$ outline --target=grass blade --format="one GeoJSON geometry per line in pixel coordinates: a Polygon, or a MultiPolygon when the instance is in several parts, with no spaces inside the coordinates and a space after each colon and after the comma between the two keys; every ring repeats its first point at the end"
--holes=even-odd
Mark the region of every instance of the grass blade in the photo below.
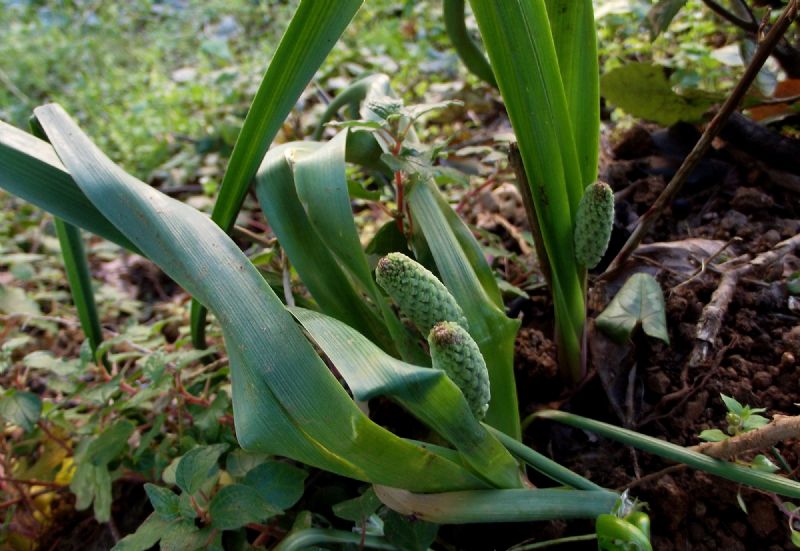
{"type": "Polygon", "coordinates": [[[56,217],[54,221],[56,232],[61,248],[62,255],[73,301],[77,310],[81,326],[89,342],[93,357],[102,341],[102,332],[93,292],[87,259],[79,229],[72,225],[56,217]]]}
{"type": "Polygon", "coordinates": [[[600,114],[599,73],[597,46],[597,38],[592,0],[547,0],[546,4],[570,117],[571,126],[582,176],[582,181],[566,183],[571,186],[579,186],[581,191],[596,180],[598,166],[600,114]]]}
{"type": "Polygon", "coordinates": [[[465,22],[465,0],[444,0],[444,20],[446,30],[454,47],[460,58],[469,71],[492,86],[497,86],[491,66],[481,50],[469,34],[465,22]]]}
{"type": "Polygon", "coordinates": [[[742,484],[795,499],[800,498],[800,483],[792,480],[725,461],[719,460],[668,442],[630,430],[569,413],[553,410],[547,410],[535,413],[534,418],[548,419],[582,429],[668,459],[721,477],[742,484]]]}
{"type": "Polygon", "coordinates": [[[463,524],[505,522],[526,522],[542,520],[584,518],[593,519],[601,514],[610,513],[619,497],[616,493],[609,491],[591,491],[548,489],[523,489],[466,491],[427,495],[415,494],[404,490],[375,486],[375,492],[384,504],[401,514],[410,515],[425,521],[441,524],[463,524]]]}

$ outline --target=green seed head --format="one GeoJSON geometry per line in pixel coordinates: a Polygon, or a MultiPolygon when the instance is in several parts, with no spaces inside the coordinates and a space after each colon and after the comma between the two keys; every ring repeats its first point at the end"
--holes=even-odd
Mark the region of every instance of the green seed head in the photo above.
{"type": "Polygon", "coordinates": [[[574,236],[575,254],[577,262],[589,268],[593,268],[599,263],[607,248],[613,226],[614,214],[614,193],[606,183],[597,182],[587,187],[579,204],[575,221],[574,236]]]}
{"type": "Polygon", "coordinates": [[[427,335],[436,323],[442,321],[453,321],[464,327],[469,327],[460,307],[444,285],[431,272],[415,261],[400,253],[390,253],[379,261],[376,271],[376,281],[395,301],[404,315],[410,319],[423,335],[427,335]]]}
{"type": "Polygon", "coordinates": [[[433,327],[428,337],[428,341],[433,362],[433,367],[444,371],[456,385],[460,388],[473,412],[478,419],[482,419],[486,413],[490,399],[490,386],[487,366],[478,346],[466,330],[456,323],[446,321],[437,324],[433,327]]]}

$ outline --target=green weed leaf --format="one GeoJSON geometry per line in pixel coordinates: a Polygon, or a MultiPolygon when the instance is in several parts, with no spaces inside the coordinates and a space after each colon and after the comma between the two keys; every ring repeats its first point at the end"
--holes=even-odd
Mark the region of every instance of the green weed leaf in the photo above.
{"type": "Polygon", "coordinates": [[[385,518],[384,527],[384,534],[387,540],[395,544],[398,548],[410,551],[426,551],[437,536],[439,525],[405,517],[391,510],[385,518]]]}
{"type": "Polygon", "coordinates": [[[377,511],[381,504],[380,500],[375,493],[371,486],[360,496],[334,505],[332,509],[334,514],[339,518],[359,523],[377,511]]]}
{"type": "Polygon", "coordinates": [[[778,471],[779,467],[763,454],[759,454],[755,456],[751,463],[752,468],[760,471],[770,473],[774,473],[778,471]]]}
{"type": "Polygon", "coordinates": [[[6,421],[20,427],[27,432],[32,431],[40,417],[42,409],[42,403],[40,398],[35,394],[28,392],[18,391],[14,389],[9,389],[0,399],[0,417],[6,421]]]}
{"type": "Polygon", "coordinates": [[[304,491],[304,482],[308,473],[304,470],[287,463],[276,461],[269,461],[254,468],[247,473],[244,483],[256,490],[265,501],[276,508],[287,509],[291,507],[301,498],[304,491]]]}
{"type": "Polygon", "coordinates": [[[134,533],[127,536],[118,542],[112,549],[112,551],[146,551],[155,545],[161,538],[164,533],[169,530],[170,523],[156,513],[152,513],[138,528],[134,533]]]}
{"type": "Polygon", "coordinates": [[[630,63],[606,73],[601,79],[601,89],[604,97],[611,103],[632,115],[652,121],[664,126],[670,126],[680,121],[691,122],[701,121],[703,114],[714,104],[714,99],[697,93],[680,95],[674,91],[662,67],[645,63],[630,63]]]}
{"type": "Polygon", "coordinates": [[[209,510],[212,520],[212,525],[216,528],[222,530],[234,530],[249,523],[260,522],[276,514],[280,514],[282,511],[266,502],[255,488],[241,484],[234,484],[223,488],[215,495],[210,504],[209,510]]]}
{"type": "Polygon", "coordinates": [[[179,496],[169,489],[152,484],[148,483],[143,486],[156,513],[165,520],[173,520],[179,518],[181,515],[180,500],[179,496]]]}
{"type": "Polygon", "coordinates": [[[121,419],[101,434],[89,444],[85,457],[86,460],[97,466],[105,466],[118,457],[127,447],[127,442],[135,429],[134,424],[126,419],[121,419]]]}
{"type": "Polygon", "coordinates": [[[706,441],[711,442],[717,442],[725,440],[730,437],[719,429],[709,429],[703,431],[699,434],[699,438],[706,441]]]}
{"type": "Polygon", "coordinates": [[[669,338],[666,326],[665,306],[662,291],[657,281],[650,274],[638,273],[631,276],[607,307],[596,319],[597,326],[607,334],[616,340],[621,341],[629,339],[636,326],[640,323],[644,332],[651,337],[657,338],[669,344],[669,338]]]}
{"type": "Polygon", "coordinates": [[[739,402],[735,399],[731,397],[724,394],[719,394],[722,400],[728,411],[736,414],[741,416],[744,410],[744,406],[739,402]]]}
{"type": "Polygon", "coordinates": [[[175,474],[175,482],[183,491],[191,495],[196,493],[203,485],[218,469],[217,462],[219,458],[228,448],[228,444],[218,444],[214,445],[199,447],[192,450],[183,456],[177,466],[175,474]]]}
{"type": "Polygon", "coordinates": [[[659,36],[668,26],[684,5],[686,4],[687,0],[659,0],[650,10],[647,15],[647,20],[650,28],[651,38],[653,40],[659,36]]]}

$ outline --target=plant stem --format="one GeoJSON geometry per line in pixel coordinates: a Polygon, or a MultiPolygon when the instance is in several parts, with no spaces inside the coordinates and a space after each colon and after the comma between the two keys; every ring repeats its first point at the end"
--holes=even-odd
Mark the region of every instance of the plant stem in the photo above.
{"type": "Polygon", "coordinates": [[[383,538],[375,536],[363,536],[357,533],[335,530],[315,528],[307,528],[289,534],[273,551],[298,551],[318,544],[337,543],[361,545],[365,548],[380,549],[395,551],[402,551],[397,547],[383,538]]]}
{"type": "Polygon", "coordinates": [[[597,540],[597,534],[586,534],[584,535],[572,536],[527,544],[517,545],[508,549],[507,551],[530,551],[538,549],[542,549],[558,545],[570,543],[585,542],[597,540]]]}
{"type": "Polygon", "coordinates": [[[650,208],[640,219],[633,233],[601,277],[607,279],[616,274],[639,245],[643,238],[652,228],[663,212],[683,186],[689,176],[706,153],[732,113],[736,110],[761,68],[797,15],[798,7],[798,0],[791,0],[759,46],[745,72],[733,91],[710,122],[699,140],[668,184],[650,208]]]}
{"type": "Polygon", "coordinates": [[[577,415],[555,410],[546,410],[533,414],[533,417],[552,420],[591,432],[679,463],[684,463],[690,467],[710,473],[732,481],[766,491],[793,498],[800,498],[800,483],[778,476],[761,472],[732,463],[713,458],[693,450],[633,431],[577,415]]]}

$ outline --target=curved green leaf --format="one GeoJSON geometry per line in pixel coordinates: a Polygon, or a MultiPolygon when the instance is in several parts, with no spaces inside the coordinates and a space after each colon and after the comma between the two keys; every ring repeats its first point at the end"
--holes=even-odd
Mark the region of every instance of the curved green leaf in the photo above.
{"type": "Polygon", "coordinates": [[[481,50],[469,34],[465,22],[465,0],[444,0],[444,20],[446,30],[455,49],[462,61],[469,71],[492,86],[497,86],[491,66],[481,50]]]}
{"type": "Polygon", "coordinates": [[[401,514],[412,515],[422,520],[442,524],[461,524],[507,522],[525,522],[541,520],[583,518],[596,518],[599,514],[609,513],[620,497],[616,492],[549,489],[520,489],[465,491],[427,495],[415,494],[404,490],[375,486],[375,492],[384,504],[401,514]]]}
{"type": "Polygon", "coordinates": [[[34,111],[65,166],[95,206],[171,277],[216,314],[223,331],[230,360],[236,434],[243,448],[283,455],[350,477],[429,492],[485,486],[482,482],[454,463],[393,435],[364,416],[332,375],[263,278],[228,236],[204,214],[168,197],[128,175],[102,154],[59,107],[51,104],[34,111]]]}
{"type": "Polygon", "coordinates": [[[521,483],[518,465],[505,449],[475,418],[460,390],[442,371],[413,365],[392,358],[353,329],[334,319],[308,310],[293,308],[292,312],[318,345],[332,361],[346,381],[356,399],[363,401],[382,395],[393,397],[408,410],[455,446],[476,472],[497,487],[519,487],[521,483]]]}
{"type": "MultiPolygon", "coordinates": [[[[519,325],[519,320],[511,320],[487,293],[468,256],[469,247],[462,248],[446,214],[449,207],[442,208],[437,198],[438,193],[432,180],[415,184],[409,194],[408,201],[414,221],[420,227],[429,246],[442,279],[461,307],[469,323],[469,332],[477,343],[486,361],[489,373],[492,397],[486,419],[487,423],[516,438],[520,436],[518,405],[513,370],[513,358],[514,342],[519,325]]],[[[458,219],[456,224],[464,224],[458,219]]]]}
{"type": "Polygon", "coordinates": [[[0,187],[19,197],[72,224],[85,229],[136,253],[140,252],[89,200],[76,184],[50,144],[8,124],[0,121],[0,187]]]}

